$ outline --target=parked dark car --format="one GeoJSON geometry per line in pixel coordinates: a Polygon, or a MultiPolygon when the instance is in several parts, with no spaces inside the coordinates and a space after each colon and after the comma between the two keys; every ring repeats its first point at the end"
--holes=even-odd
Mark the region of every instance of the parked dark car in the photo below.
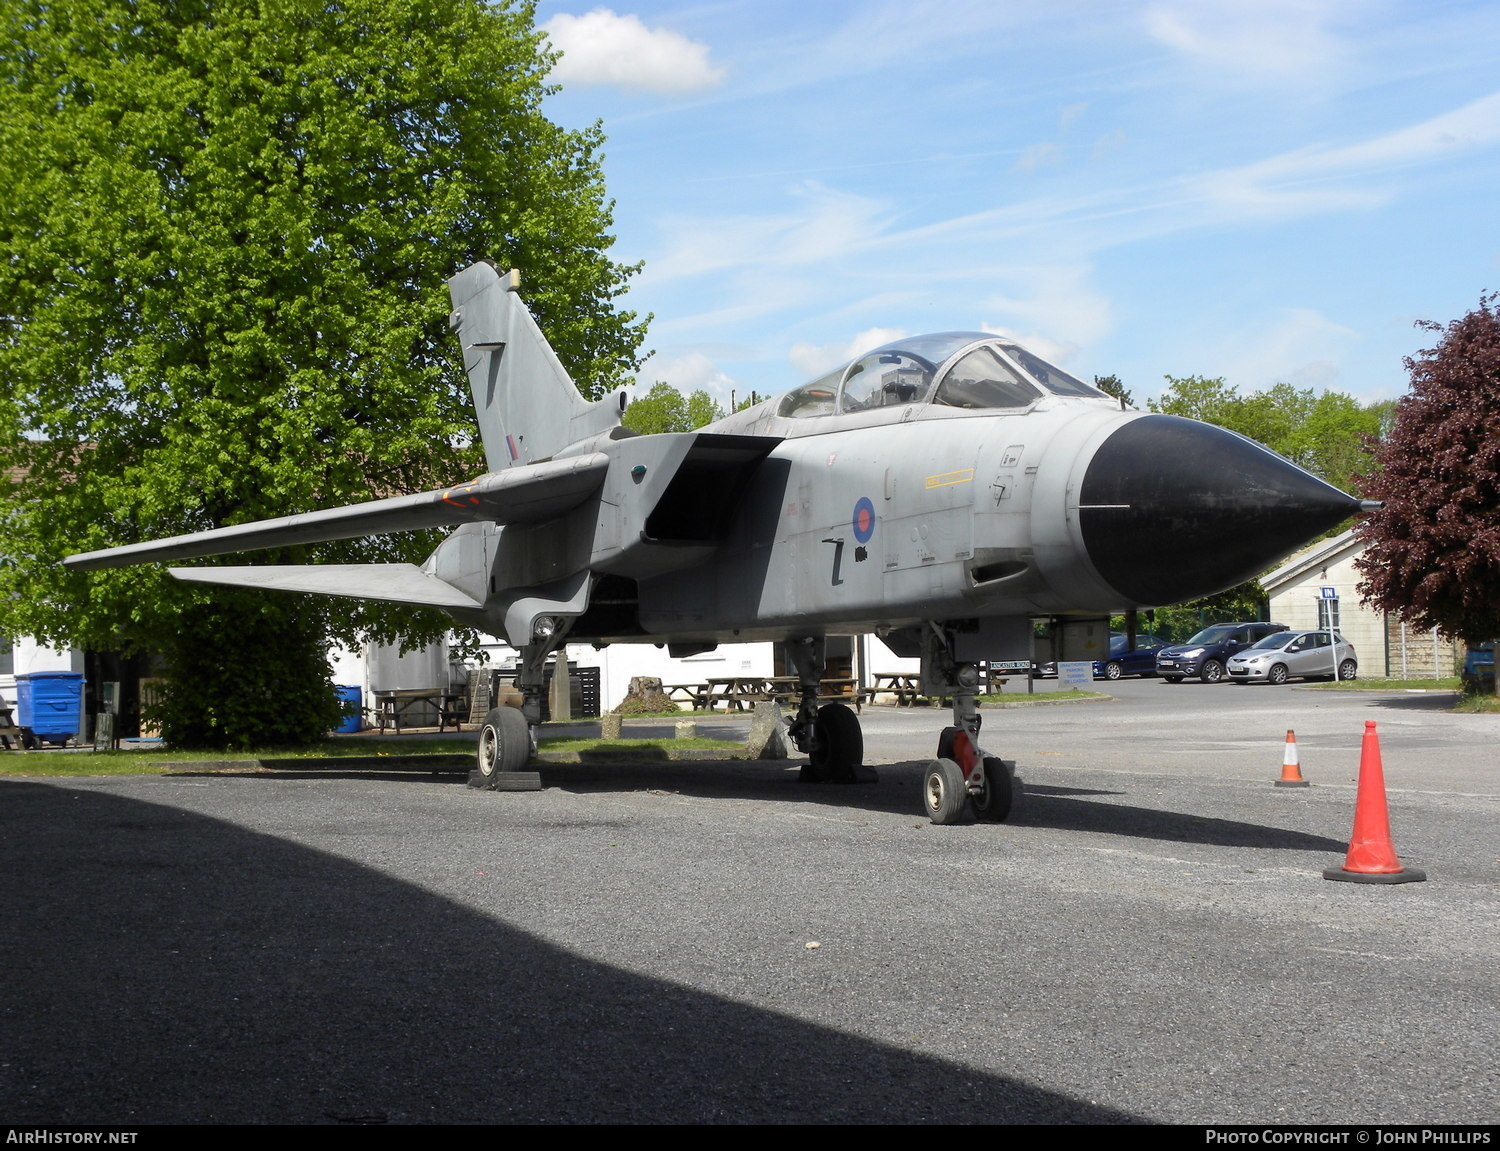
{"type": "Polygon", "coordinates": [[[1134,648],[1130,647],[1128,635],[1113,632],[1110,637],[1109,658],[1094,662],[1094,676],[1112,681],[1127,676],[1154,676],[1156,672],[1156,655],[1165,645],[1165,641],[1154,635],[1137,635],[1134,648]]]}
{"type": "Polygon", "coordinates": [[[1244,622],[1212,625],[1201,630],[1185,643],[1162,648],[1156,655],[1156,673],[1170,683],[1178,683],[1187,678],[1199,678],[1205,683],[1216,683],[1223,679],[1228,658],[1268,635],[1288,630],[1286,625],[1278,623],[1244,622]]]}

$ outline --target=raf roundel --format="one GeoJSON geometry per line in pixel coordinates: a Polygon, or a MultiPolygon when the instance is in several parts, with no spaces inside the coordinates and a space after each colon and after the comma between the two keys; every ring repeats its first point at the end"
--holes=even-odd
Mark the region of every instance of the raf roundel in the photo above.
{"type": "Polygon", "coordinates": [[[852,531],[858,543],[867,543],[873,534],[875,523],[875,511],[872,501],[867,497],[862,497],[855,505],[852,518],[852,531]]]}

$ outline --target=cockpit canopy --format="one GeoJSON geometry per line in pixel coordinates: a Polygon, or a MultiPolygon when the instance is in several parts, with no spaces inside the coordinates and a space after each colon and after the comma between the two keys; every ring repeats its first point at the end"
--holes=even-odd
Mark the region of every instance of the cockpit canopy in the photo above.
{"type": "Polygon", "coordinates": [[[777,407],[779,416],[796,418],[849,413],[884,407],[928,403],[967,409],[1027,408],[1046,394],[1109,398],[1102,392],[1032,354],[1015,343],[989,333],[950,332],[901,339],[885,345],[820,378],[786,394],[777,407]]]}

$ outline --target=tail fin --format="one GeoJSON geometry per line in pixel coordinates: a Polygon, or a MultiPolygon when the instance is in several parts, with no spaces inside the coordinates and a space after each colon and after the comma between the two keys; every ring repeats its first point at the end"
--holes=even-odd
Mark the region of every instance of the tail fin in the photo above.
{"type": "Polygon", "coordinates": [[[565,447],[619,425],[623,407],[620,394],[592,403],[582,397],[518,295],[516,273],[503,277],[490,262],[478,262],[448,280],[453,309],[449,323],[459,334],[489,468],[493,472],[550,459],[565,447]]]}

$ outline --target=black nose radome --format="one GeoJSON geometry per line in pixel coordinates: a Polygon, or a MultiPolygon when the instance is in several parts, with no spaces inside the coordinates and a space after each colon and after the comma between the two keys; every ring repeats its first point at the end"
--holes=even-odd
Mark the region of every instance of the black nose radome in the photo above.
{"type": "Polygon", "coordinates": [[[1360,510],[1360,502],[1256,443],[1220,428],[1179,417],[1152,415],[1132,421],[1110,435],[1097,450],[1086,471],[1079,498],[1080,526],[1090,560],[1108,583],[1137,606],[1159,606],[1201,597],[1233,586],[1259,574],[1298,547],[1360,510]]]}

